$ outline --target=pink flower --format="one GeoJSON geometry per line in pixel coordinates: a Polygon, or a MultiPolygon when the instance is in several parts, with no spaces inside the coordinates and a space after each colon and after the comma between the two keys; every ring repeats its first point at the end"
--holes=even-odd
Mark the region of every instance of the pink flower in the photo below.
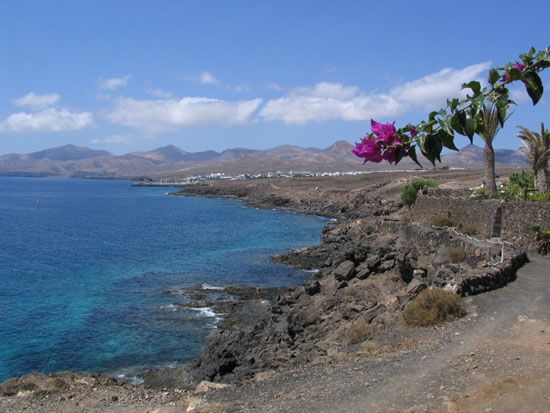
{"type": "Polygon", "coordinates": [[[415,137],[417,134],[417,129],[412,124],[408,124],[407,126],[409,131],[409,134],[412,136],[410,137],[415,137]]]}
{"type": "Polygon", "coordinates": [[[517,62],[512,66],[515,68],[521,71],[525,68],[525,65],[521,63],[517,62]]]}
{"type": "MultiPolygon", "coordinates": [[[[381,162],[383,159],[393,164],[396,160],[397,151],[401,148],[408,149],[410,145],[409,141],[404,143],[402,137],[398,134],[394,123],[381,124],[371,119],[371,125],[372,133],[367,135],[358,143],[352,151],[357,157],[364,158],[364,162],[381,162]]],[[[409,130],[412,135],[417,133],[416,129],[411,124],[409,130]]]]}
{"type": "MultiPolygon", "coordinates": [[[[512,65],[512,67],[520,71],[522,71],[525,69],[526,65],[519,62],[516,62],[516,63],[512,65]]],[[[513,80],[513,78],[511,74],[509,73],[505,73],[502,78],[503,83],[507,83],[513,80]]]]}
{"type": "Polygon", "coordinates": [[[390,147],[385,150],[382,156],[383,159],[387,161],[391,164],[395,162],[396,158],[397,147],[393,146],[395,147],[390,147]]]}
{"type": "Polygon", "coordinates": [[[379,123],[371,119],[371,131],[375,134],[377,139],[382,142],[386,144],[390,144],[397,136],[397,132],[395,126],[395,121],[392,125],[391,123],[383,124],[379,123]]]}
{"type": "Polygon", "coordinates": [[[364,158],[364,163],[368,162],[367,161],[379,163],[382,159],[382,148],[380,142],[376,141],[372,135],[366,135],[356,146],[352,151],[355,155],[361,158],[364,158]]]}

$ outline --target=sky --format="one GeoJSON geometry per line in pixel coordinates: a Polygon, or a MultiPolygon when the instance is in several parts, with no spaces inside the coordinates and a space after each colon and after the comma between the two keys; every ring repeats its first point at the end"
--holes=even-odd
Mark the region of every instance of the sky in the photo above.
{"type": "MultiPolygon", "coordinates": [[[[338,140],[358,141],[369,128],[371,118],[400,125],[422,121],[431,110],[441,108],[447,98],[459,96],[461,83],[486,78],[488,68],[512,61],[532,46],[541,49],[550,45],[550,4],[547,0],[517,1],[332,1],[316,0],[270,1],[88,0],[1,0],[0,5],[0,153],[25,153],[71,143],[120,154],[174,144],[188,151],[244,147],[262,149],[284,144],[325,147],[338,140]]],[[[550,93],[534,108],[524,91],[518,88],[512,93],[517,105],[504,130],[496,137],[496,147],[518,149],[517,124],[536,129],[542,120],[549,124],[550,93]]],[[[540,75],[546,88],[550,91],[550,69],[540,75]]],[[[458,147],[468,143],[467,138],[457,138],[458,147]]]]}

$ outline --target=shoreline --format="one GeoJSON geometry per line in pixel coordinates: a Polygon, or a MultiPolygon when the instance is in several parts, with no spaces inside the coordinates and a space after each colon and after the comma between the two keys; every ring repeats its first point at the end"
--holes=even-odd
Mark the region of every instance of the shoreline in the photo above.
{"type": "MultiPolygon", "coordinates": [[[[241,184],[253,184],[253,189],[244,193],[234,193],[231,188],[225,193],[205,193],[200,190],[212,186],[216,187],[220,182],[215,181],[204,184],[191,184],[184,187],[176,186],[180,191],[167,193],[172,196],[180,196],[200,198],[237,200],[242,203],[246,208],[269,209],[290,213],[308,215],[330,220],[325,226],[323,231],[335,222],[339,222],[349,218],[356,217],[356,214],[350,214],[333,209],[328,211],[322,207],[325,202],[321,203],[321,208],[317,205],[312,206],[296,204],[284,198],[274,197],[264,197],[256,198],[255,187],[274,186],[271,184],[279,179],[271,179],[267,180],[250,180],[231,182],[221,182],[222,185],[234,183],[241,184]],[[190,193],[189,190],[196,190],[190,193]]],[[[345,177],[338,179],[332,178],[295,178],[282,180],[289,183],[300,181],[309,183],[313,181],[333,181],[344,180],[361,181],[365,178],[370,181],[373,177],[382,176],[393,180],[396,175],[403,175],[408,177],[412,175],[410,171],[389,173],[382,171],[377,171],[363,176],[349,178],[345,177]]],[[[301,265],[300,260],[290,258],[296,250],[290,250],[270,257],[274,262],[284,264],[303,269],[314,267],[301,265]]],[[[319,272],[308,275],[301,284],[292,284],[285,287],[295,289],[319,276],[319,272]]],[[[172,369],[172,367],[161,367],[151,366],[144,369],[145,372],[156,371],[160,369],[172,369]]],[[[106,374],[114,378],[121,373],[119,369],[106,374]]],[[[60,179],[70,179],[65,177],[47,176],[44,178],[60,179]]],[[[140,375],[144,371],[136,371],[134,375],[141,380],[140,375]]],[[[91,180],[96,178],[74,177],[69,178],[91,180]]],[[[318,248],[320,244],[299,249],[318,248]]],[[[113,178],[117,180],[128,181],[128,179],[120,178],[113,178]]],[[[15,376],[6,380],[16,379],[23,376],[15,376]]],[[[317,259],[316,266],[321,266],[321,262],[317,259]]],[[[93,374],[102,374],[91,372],[82,372],[93,374]]],[[[431,172],[429,171],[422,171],[423,174],[431,172]]],[[[182,367],[187,363],[176,366],[182,367]]],[[[35,178],[43,178],[45,177],[31,177],[35,178]]],[[[47,374],[56,374],[52,372],[47,374]]]]}
{"type": "MultiPolygon", "coordinates": [[[[327,222],[319,245],[292,250],[274,257],[275,261],[303,268],[315,268],[301,285],[288,286],[278,291],[265,291],[269,296],[257,296],[254,286],[249,288],[248,297],[235,303],[207,340],[200,353],[190,362],[176,367],[152,369],[137,375],[145,380],[143,387],[155,391],[191,391],[201,385],[221,390],[198,397],[202,402],[225,403],[236,398],[249,407],[260,401],[248,392],[269,382],[274,386],[263,390],[268,393],[280,391],[281,387],[278,377],[344,366],[353,360],[364,360],[376,376],[377,361],[401,360],[409,354],[425,354],[430,349],[456,342],[451,333],[464,335],[468,332],[462,326],[473,325],[478,312],[478,293],[498,288],[515,279],[515,271],[526,259],[525,254],[513,255],[494,271],[487,272],[485,261],[494,260],[494,251],[488,250],[479,254],[471,249],[461,267],[453,266],[438,245],[462,245],[462,241],[441,230],[418,227],[399,222],[399,217],[403,212],[398,197],[404,179],[392,177],[382,182],[348,181],[315,182],[311,180],[288,182],[286,187],[276,182],[267,182],[261,187],[239,183],[231,185],[208,184],[185,187],[184,193],[174,195],[240,200],[247,207],[281,210],[287,212],[337,217],[337,223],[327,222]],[[423,289],[431,286],[456,288],[462,295],[475,295],[466,299],[470,314],[463,320],[431,329],[404,329],[399,320],[401,309],[423,289]],[[373,328],[372,334],[356,343],[350,340],[350,332],[363,319],[373,328]],[[432,260],[439,262],[435,268],[429,264],[432,260]]],[[[456,174],[444,176],[450,182],[454,182],[456,174]]],[[[314,372],[312,380],[315,385],[317,379],[314,372]]],[[[474,179],[471,174],[465,173],[468,179],[474,179]]]]}

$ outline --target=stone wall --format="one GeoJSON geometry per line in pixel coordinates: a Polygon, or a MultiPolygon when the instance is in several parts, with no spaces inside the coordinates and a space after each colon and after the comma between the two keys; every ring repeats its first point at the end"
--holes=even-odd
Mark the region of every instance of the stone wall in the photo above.
{"type": "Polygon", "coordinates": [[[419,192],[416,201],[411,210],[411,214],[416,222],[431,225],[432,219],[436,216],[450,212],[452,217],[461,224],[465,225],[474,226],[479,229],[479,236],[483,238],[490,237],[493,226],[493,220],[499,201],[487,200],[486,201],[465,199],[463,195],[441,190],[429,190],[424,194],[419,192]]]}
{"type": "Polygon", "coordinates": [[[527,260],[527,255],[523,252],[506,245],[497,244],[484,241],[476,241],[449,231],[433,229],[426,225],[388,223],[382,226],[385,232],[399,234],[399,240],[396,245],[397,257],[404,256],[415,270],[413,274],[420,270],[420,277],[413,281],[412,286],[420,284],[437,286],[462,295],[473,295],[499,288],[514,280],[516,276],[516,272],[527,260]],[[450,260],[447,251],[449,247],[457,247],[465,252],[464,259],[458,263],[453,264],[450,260]]]}
{"type": "Polygon", "coordinates": [[[476,226],[479,230],[479,238],[489,238],[498,233],[502,239],[511,241],[520,238],[517,245],[518,249],[532,250],[536,249],[536,236],[532,229],[532,225],[539,225],[545,229],[550,229],[550,202],[533,202],[523,201],[503,202],[496,200],[473,200],[465,198],[463,192],[458,193],[439,189],[430,189],[418,194],[417,199],[411,210],[411,214],[415,222],[430,225],[434,216],[450,213],[455,220],[464,225],[476,226]],[[497,212],[500,207],[501,212],[500,219],[497,212]]]}
{"type": "Polygon", "coordinates": [[[522,237],[519,242],[526,250],[532,250],[536,248],[536,236],[532,229],[533,225],[538,225],[545,229],[550,229],[550,202],[507,202],[504,207],[502,221],[502,229],[501,238],[508,239],[522,237]]]}

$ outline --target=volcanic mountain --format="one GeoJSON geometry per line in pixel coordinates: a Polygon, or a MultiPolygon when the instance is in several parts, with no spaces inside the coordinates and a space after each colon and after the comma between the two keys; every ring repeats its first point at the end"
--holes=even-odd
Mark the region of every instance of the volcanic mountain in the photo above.
{"type": "MultiPolygon", "coordinates": [[[[285,145],[263,150],[240,148],[229,149],[219,152],[212,150],[200,152],[187,152],[174,145],[170,145],[145,152],[134,152],[123,155],[114,155],[106,151],[71,145],[48,149],[28,154],[11,154],[0,156],[0,175],[31,176],[61,176],[103,178],[129,178],[134,179],[146,176],[188,176],[221,172],[228,174],[256,173],[282,171],[305,171],[320,172],[407,169],[414,169],[418,167],[409,159],[404,159],[398,166],[391,166],[386,163],[375,164],[369,163],[364,165],[350,152],[354,145],[341,139],[325,149],[285,145]]],[[[453,152],[444,156],[442,164],[447,166],[477,169],[483,167],[483,149],[473,145],[468,145],[458,152],[453,152]]],[[[495,152],[498,166],[509,167],[527,167],[528,163],[524,156],[517,151],[498,148],[495,152]]],[[[426,167],[430,167],[429,162],[424,162],[426,167]]]]}

